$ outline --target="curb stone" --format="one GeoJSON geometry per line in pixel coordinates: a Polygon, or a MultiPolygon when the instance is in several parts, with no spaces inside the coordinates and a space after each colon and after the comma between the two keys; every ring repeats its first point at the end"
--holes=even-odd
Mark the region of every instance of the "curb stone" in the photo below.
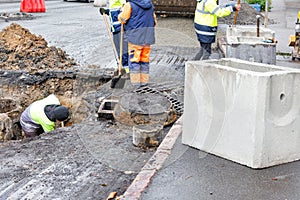
{"type": "Polygon", "coordinates": [[[148,161],[139,173],[131,184],[127,189],[123,195],[121,199],[124,200],[139,200],[143,192],[149,186],[151,182],[151,178],[161,169],[165,161],[171,153],[171,151],[174,146],[177,139],[181,133],[182,131],[182,115],[175,123],[167,134],[155,153],[148,161]]]}

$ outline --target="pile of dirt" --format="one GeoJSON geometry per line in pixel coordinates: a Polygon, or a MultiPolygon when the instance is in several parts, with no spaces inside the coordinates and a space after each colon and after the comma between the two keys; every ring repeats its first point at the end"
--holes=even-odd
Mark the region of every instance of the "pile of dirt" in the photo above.
{"type": "Polygon", "coordinates": [[[46,40],[41,36],[31,34],[29,30],[22,27],[16,23],[12,23],[11,25],[3,29],[0,33],[0,69],[5,70],[23,70],[31,72],[35,72],[43,70],[64,70],[78,64],[73,60],[75,59],[68,58],[66,53],[62,49],[52,46],[48,47],[46,40]]]}
{"type": "MultiPolygon", "coordinates": [[[[257,20],[256,16],[258,15],[262,15],[262,13],[258,12],[251,6],[247,3],[241,3],[241,8],[239,12],[238,13],[236,24],[239,25],[255,25],[257,24],[257,20]]],[[[228,24],[233,24],[235,13],[234,11],[230,16],[219,18],[218,17],[218,21],[219,23],[228,24]]],[[[268,19],[268,24],[273,24],[275,23],[274,20],[268,19]]],[[[261,18],[260,22],[263,23],[263,18],[261,18]]]]}

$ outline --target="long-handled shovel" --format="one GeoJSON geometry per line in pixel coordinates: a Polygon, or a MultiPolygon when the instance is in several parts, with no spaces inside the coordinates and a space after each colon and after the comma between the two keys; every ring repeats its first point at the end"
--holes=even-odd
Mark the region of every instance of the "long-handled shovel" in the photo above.
{"type": "Polygon", "coordinates": [[[101,7],[99,10],[100,13],[103,17],[106,27],[106,28],[108,32],[109,36],[113,49],[115,58],[118,64],[120,62],[118,56],[116,47],[113,40],[113,36],[111,31],[110,30],[109,24],[107,19],[105,15],[106,11],[106,9],[101,7]]]}
{"type": "Polygon", "coordinates": [[[123,47],[123,39],[124,29],[124,25],[122,24],[121,23],[120,40],[120,57],[119,61],[118,74],[112,78],[111,83],[111,88],[124,88],[124,85],[127,78],[123,76],[122,71],[122,63],[123,47]]]}
{"type": "MultiPolygon", "coordinates": [[[[235,26],[237,21],[238,13],[239,12],[238,9],[235,13],[233,24],[235,26]]],[[[240,4],[240,0],[238,0],[237,4],[241,5],[240,4]]]]}

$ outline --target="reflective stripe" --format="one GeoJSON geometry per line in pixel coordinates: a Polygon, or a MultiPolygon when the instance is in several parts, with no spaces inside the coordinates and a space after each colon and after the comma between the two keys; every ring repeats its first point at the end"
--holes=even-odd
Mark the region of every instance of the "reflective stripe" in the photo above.
{"type": "Polygon", "coordinates": [[[219,6],[215,8],[212,12],[212,14],[214,14],[220,9],[219,6]]]}
{"type": "Polygon", "coordinates": [[[118,21],[111,23],[114,25],[118,25],[122,23],[118,21]]]}
{"type": "Polygon", "coordinates": [[[210,14],[210,13],[203,10],[197,9],[196,8],[197,12],[204,14],[210,14]]]}
{"type": "Polygon", "coordinates": [[[206,10],[205,9],[205,4],[207,1],[208,0],[204,0],[202,6],[202,11],[206,10]]]}
{"type": "Polygon", "coordinates": [[[120,7],[116,8],[110,8],[109,11],[111,12],[115,11],[119,11],[120,9],[120,7]]]}
{"type": "Polygon", "coordinates": [[[216,35],[216,32],[210,32],[202,31],[195,29],[196,33],[203,35],[207,35],[212,36],[216,35]]]}

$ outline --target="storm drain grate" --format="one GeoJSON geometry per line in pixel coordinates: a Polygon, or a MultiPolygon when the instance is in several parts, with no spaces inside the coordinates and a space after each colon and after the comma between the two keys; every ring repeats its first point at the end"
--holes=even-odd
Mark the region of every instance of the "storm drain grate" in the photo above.
{"type": "Polygon", "coordinates": [[[183,107],[184,109],[183,103],[174,98],[167,94],[163,93],[157,89],[149,86],[143,86],[143,87],[136,89],[134,92],[141,94],[145,93],[160,94],[164,96],[171,102],[172,106],[175,110],[178,116],[183,114],[183,107]]]}
{"type": "Polygon", "coordinates": [[[116,105],[119,101],[120,100],[114,99],[104,99],[103,101],[102,99],[100,106],[98,110],[98,118],[102,118],[111,119],[113,118],[113,112],[116,105]]]}

